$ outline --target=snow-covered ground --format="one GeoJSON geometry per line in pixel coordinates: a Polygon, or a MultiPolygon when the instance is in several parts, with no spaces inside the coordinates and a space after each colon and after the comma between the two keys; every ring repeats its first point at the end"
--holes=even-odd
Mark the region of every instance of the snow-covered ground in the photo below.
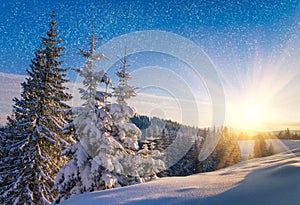
{"type": "Polygon", "coordinates": [[[231,167],[220,170],[214,172],[198,174],[186,177],[173,177],[161,178],[148,183],[103,191],[88,193],[76,196],[62,203],[64,205],[120,204],[152,204],[156,205],[175,204],[193,204],[216,205],[220,204],[225,205],[229,204],[258,205],[270,204],[275,205],[300,204],[300,141],[290,141],[284,145],[292,149],[269,157],[245,161],[231,167]]]}

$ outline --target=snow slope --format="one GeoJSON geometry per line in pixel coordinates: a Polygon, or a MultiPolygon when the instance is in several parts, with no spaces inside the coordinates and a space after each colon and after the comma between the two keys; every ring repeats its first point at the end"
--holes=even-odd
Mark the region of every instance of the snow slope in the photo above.
{"type": "Polygon", "coordinates": [[[242,162],[234,166],[213,172],[194,175],[186,177],[175,177],[161,178],[148,183],[103,191],[88,193],[76,196],[62,203],[63,205],[120,204],[153,204],[157,205],[164,204],[203,204],[207,205],[228,204],[258,205],[271,204],[275,205],[300,204],[300,141],[293,141],[290,146],[294,147],[291,151],[287,151],[268,157],[242,162]]]}

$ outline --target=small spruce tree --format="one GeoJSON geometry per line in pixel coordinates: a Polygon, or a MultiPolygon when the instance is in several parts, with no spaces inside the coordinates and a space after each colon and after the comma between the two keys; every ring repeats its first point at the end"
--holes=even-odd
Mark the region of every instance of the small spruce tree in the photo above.
{"type": "Polygon", "coordinates": [[[254,158],[256,158],[268,156],[268,151],[266,142],[263,137],[259,135],[255,141],[254,146],[254,158]]]}
{"type": "Polygon", "coordinates": [[[268,148],[268,155],[274,155],[275,153],[274,147],[272,142],[270,142],[270,144],[268,148]]]}
{"type": "Polygon", "coordinates": [[[249,160],[253,159],[253,157],[251,153],[250,152],[247,158],[247,160],[249,160]]]}

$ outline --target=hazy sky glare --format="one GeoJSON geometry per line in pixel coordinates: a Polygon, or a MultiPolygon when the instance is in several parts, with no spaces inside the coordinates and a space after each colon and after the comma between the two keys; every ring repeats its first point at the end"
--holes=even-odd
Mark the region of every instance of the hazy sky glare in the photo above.
{"type": "MultiPolygon", "coordinates": [[[[132,32],[146,30],[161,30],[171,32],[182,36],[192,41],[205,51],[215,66],[223,84],[226,98],[226,113],[227,123],[236,124],[247,110],[265,110],[260,115],[261,119],[274,123],[274,121],[288,121],[299,122],[300,112],[298,104],[299,82],[299,60],[300,2],[296,0],[262,0],[250,1],[246,0],[222,1],[207,0],[203,1],[195,0],[173,1],[151,1],[132,0],[124,1],[92,0],[87,2],[83,1],[47,0],[14,0],[8,1],[0,0],[0,72],[25,75],[35,51],[41,42],[40,36],[45,36],[50,20],[50,14],[53,9],[56,13],[57,27],[60,37],[64,39],[65,50],[63,59],[66,67],[78,67],[82,65],[83,60],[76,49],[86,47],[86,37],[91,31],[91,19],[95,18],[95,29],[104,39],[99,46],[116,37],[132,32]]],[[[132,55],[132,71],[144,66],[156,66],[167,67],[171,70],[186,76],[191,75],[188,66],[171,57],[148,53],[144,55],[140,54],[132,55]]],[[[190,77],[185,77],[192,80],[189,83],[194,93],[203,93],[201,97],[205,98],[209,97],[199,81],[190,77]]],[[[75,72],[71,72],[68,76],[72,81],[76,80],[75,72]]],[[[1,106],[6,103],[1,101],[1,106]]],[[[248,126],[241,124],[237,126],[248,126]]]]}

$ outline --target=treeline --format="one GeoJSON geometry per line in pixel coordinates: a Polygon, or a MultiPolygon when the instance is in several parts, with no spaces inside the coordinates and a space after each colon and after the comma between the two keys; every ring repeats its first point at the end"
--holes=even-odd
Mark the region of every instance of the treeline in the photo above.
{"type": "Polygon", "coordinates": [[[276,133],[276,135],[278,139],[293,140],[300,140],[300,132],[298,131],[290,131],[290,130],[288,127],[287,129],[283,131],[279,131],[277,135],[276,133]]]}
{"type": "MultiPolygon", "coordinates": [[[[238,138],[233,129],[227,127],[219,128],[214,127],[212,128],[204,128],[200,129],[195,127],[185,126],[173,121],[161,119],[156,117],[140,116],[131,119],[131,121],[137,125],[142,131],[143,135],[139,145],[144,148],[146,143],[148,147],[151,147],[155,148],[163,152],[168,149],[172,143],[176,143],[176,150],[168,150],[165,157],[177,157],[180,152],[180,148],[186,152],[179,158],[177,162],[162,172],[157,175],[162,176],[184,176],[202,172],[212,171],[230,166],[241,161],[241,154],[239,146],[237,142],[238,138]],[[215,147],[209,155],[203,162],[199,160],[200,155],[206,140],[211,140],[212,138],[217,140],[215,147]],[[182,140],[179,139],[183,136],[182,140]]],[[[165,161],[169,161],[166,158],[165,161]]]]}
{"type": "Polygon", "coordinates": [[[254,135],[250,135],[245,132],[240,132],[237,139],[240,140],[254,140],[258,139],[262,137],[265,139],[274,139],[291,140],[300,140],[300,132],[298,131],[290,131],[288,127],[286,130],[284,130],[273,132],[260,132],[254,135]]]}

